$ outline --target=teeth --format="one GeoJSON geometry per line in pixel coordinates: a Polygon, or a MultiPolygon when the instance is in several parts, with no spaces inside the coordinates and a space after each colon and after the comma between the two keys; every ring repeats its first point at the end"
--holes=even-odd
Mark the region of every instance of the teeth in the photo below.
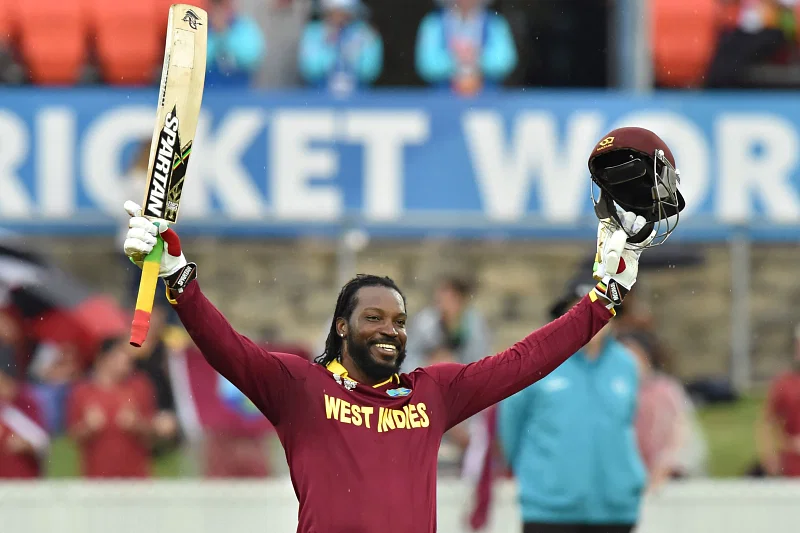
{"type": "Polygon", "coordinates": [[[396,351],[396,347],[392,345],[386,344],[376,344],[375,346],[379,348],[388,350],[392,351],[396,351]]]}

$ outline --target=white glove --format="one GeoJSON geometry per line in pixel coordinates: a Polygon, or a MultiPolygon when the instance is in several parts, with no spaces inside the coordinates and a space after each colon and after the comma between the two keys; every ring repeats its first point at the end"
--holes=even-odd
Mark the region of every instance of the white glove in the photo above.
{"type": "Polygon", "coordinates": [[[644,218],[633,213],[624,211],[617,207],[617,213],[622,223],[621,227],[615,220],[609,218],[600,221],[598,225],[597,251],[593,268],[593,277],[599,282],[595,289],[598,294],[604,297],[614,305],[619,305],[635,283],[637,278],[639,258],[643,250],[654,238],[656,233],[655,229],[643,242],[634,244],[628,243],[627,239],[641,231],[647,223],[644,218]]]}
{"type": "Polygon", "coordinates": [[[169,228],[168,224],[162,221],[157,225],[142,216],[142,208],[133,201],[125,201],[124,208],[130,216],[129,227],[123,247],[126,255],[141,268],[143,260],[152,250],[157,241],[156,236],[160,233],[164,242],[164,252],[162,256],[159,271],[159,277],[165,278],[175,273],[187,265],[187,261],[182,252],[180,242],[175,232],[169,228]]]}

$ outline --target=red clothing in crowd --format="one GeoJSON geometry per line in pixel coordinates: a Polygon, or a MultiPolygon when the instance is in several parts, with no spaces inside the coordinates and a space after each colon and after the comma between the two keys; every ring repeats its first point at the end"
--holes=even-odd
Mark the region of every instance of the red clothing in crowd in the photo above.
{"type": "Polygon", "coordinates": [[[47,450],[49,443],[49,439],[41,412],[34,397],[26,388],[22,388],[12,402],[0,402],[0,478],[11,479],[38,478],[41,474],[41,454],[47,450]],[[12,436],[16,436],[33,446],[34,450],[21,453],[12,450],[12,436]]]}
{"type": "MultiPolygon", "coordinates": [[[[684,393],[676,381],[666,376],[657,375],[642,382],[639,398],[639,403],[636,421],[636,431],[640,453],[648,471],[652,472],[662,459],[664,454],[670,452],[669,447],[674,440],[674,433],[683,413],[686,409],[684,393]]],[[[678,464],[673,464],[673,469],[678,469],[678,464]]]]}
{"type": "Polygon", "coordinates": [[[103,412],[104,424],[99,431],[78,443],[84,476],[91,478],[136,478],[149,477],[151,473],[151,456],[149,447],[141,436],[118,426],[117,417],[125,406],[132,409],[146,421],[151,421],[155,413],[155,392],[153,386],[145,376],[137,373],[116,387],[104,388],[89,380],[77,384],[68,401],[68,427],[72,431],[84,423],[88,410],[98,408],[103,412]]]}
{"type": "Polygon", "coordinates": [[[224,401],[219,392],[219,375],[204,358],[197,348],[192,345],[171,355],[168,363],[178,414],[184,433],[190,441],[202,446],[204,461],[204,472],[207,477],[220,478],[243,477],[265,477],[271,473],[265,443],[268,436],[274,432],[272,425],[259,413],[247,415],[224,401]]]}
{"type": "Polygon", "coordinates": [[[767,403],[767,408],[772,417],[777,421],[790,444],[780,452],[780,459],[781,475],[789,477],[800,477],[800,451],[790,445],[792,440],[800,439],[800,372],[787,372],[775,379],[770,388],[767,403]]]}

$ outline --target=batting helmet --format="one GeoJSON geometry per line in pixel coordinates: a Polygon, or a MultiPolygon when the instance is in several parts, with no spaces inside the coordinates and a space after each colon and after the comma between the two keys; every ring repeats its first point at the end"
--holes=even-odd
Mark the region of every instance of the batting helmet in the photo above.
{"type": "Polygon", "coordinates": [[[654,246],[663,243],[677,226],[680,212],[685,208],[685,201],[678,189],[680,174],[671,150],[653,131],[637,127],[622,127],[609,132],[597,143],[588,160],[588,165],[593,181],[601,191],[596,199],[592,188],[592,197],[596,214],[600,220],[612,219],[620,223],[615,204],[625,210],[644,217],[648,223],[641,231],[627,240],[632,244],[641,243],[655,230],[655,237],[646,247],[654,246]]]}

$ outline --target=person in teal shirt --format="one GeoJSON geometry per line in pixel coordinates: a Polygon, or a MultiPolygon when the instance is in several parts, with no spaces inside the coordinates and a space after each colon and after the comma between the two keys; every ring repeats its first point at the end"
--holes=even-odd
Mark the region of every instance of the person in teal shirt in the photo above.
{"type": "Polygon", "coordinates": [[[357,0],[321,0],[322,19],[307,24],[301,38],[298,61],[300,73],[308,85],[329,91],[337,95],[347,95],[369,86],[374,83],[382,71],[383,61],[383,43],[381,37],[365,20],[366,8],[357,0]]]}
{"type": "Polygon", "coordinates": [[[233,0],[211,0],[209,8],[209,22],[207,48],[207,66],[205,80],[206,88],[236,86],[234,87],[250,86],[266,54],[266,40],[260,27],[254,19],[238,12],[235,8],[233,0]]]}
{"type": "MultiPolygon", "coordinates": [[[[498,434],[505,458],[516,480],[524,533],[630,533],[638,522],[641,502],[646,485],[646,470],[638,449],[635,427],[639,381],[637,364],[633,354],[613,337],[613,321],[588,344],[546,377],[501,403],[498,414],[498,434]]],[[[551,310],[554,319],[563,314],[597,283],[591,280],[574,280],[551,310]]]]}
{"type": "Polygon", "coordinates": [[[492,87],[498,87],[516,67],[518,60],[516,47],[510,27],[504,16],[486,8],[487,0],[438,0],[442,8],[426,15],[421,22],[417,35],[415,57],[417,71],[423,80],[436,87],[447,88],[464,95],[472,95],[492,87]]]}

